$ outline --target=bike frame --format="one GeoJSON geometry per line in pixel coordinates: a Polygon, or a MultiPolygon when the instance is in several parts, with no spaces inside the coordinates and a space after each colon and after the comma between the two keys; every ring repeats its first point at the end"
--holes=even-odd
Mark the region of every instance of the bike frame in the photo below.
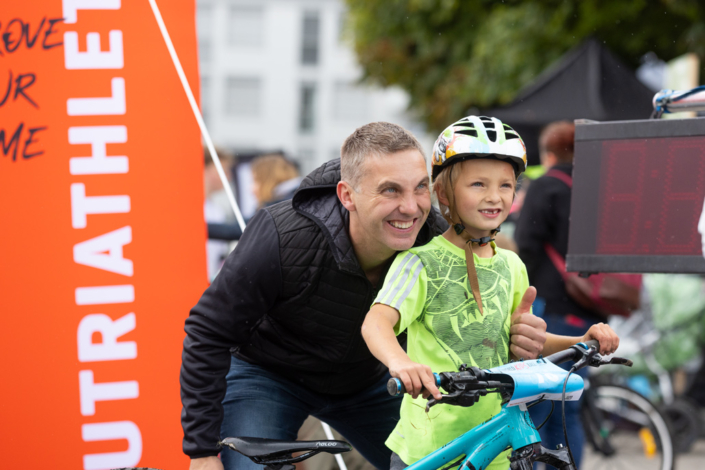
{"type": "MultiPolygon", "coordinates": [[[[471,469],[485,469],[501,453],[510,446],[515,451],[534,444],[540,444],[541,438],[528,412],[526,403],[541,399],[560,400],[563,382],[568,372],[543,359],[510,363],[485,371],[489,377],[509,376],[514,383],[513,395],[496,416],[472,429],[408,467],[407,470],[435,470],[449,464],[465,454],[462,464],[471,469]]],[[[584,387],[582,378],[576,375],[571,375],[567,382],[566,400],[578,400],[584,387]]]]}
{"type": "Polygon", "coordinates": [[[462,455],[466,456],[462,463],[469,468],[484,469],[501,453],[508,447],[519,449],[532,444],[541,442],[541,438],[530,417],[526,405],[522,404],[518,406],[503,406],[501,412],[486,422],[476,427],[408,467],[407,470],[435,470],[449,464],[462,455]]]}

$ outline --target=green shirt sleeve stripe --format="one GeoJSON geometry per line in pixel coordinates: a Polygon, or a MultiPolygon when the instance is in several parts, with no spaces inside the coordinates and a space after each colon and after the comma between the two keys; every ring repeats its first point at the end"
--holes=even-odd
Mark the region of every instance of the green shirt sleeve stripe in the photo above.
{"type": "Polygon", "coordinates": [[[388,282],[386,279],[385,284],[383,290],[378,294],[377,298],[377,302],[383,303],[382,301],[386,296],[392,287],[399,279],[399,275],[406,262],[410,259],[415,256],[412,252],[408,252],[400,262],[398,263],[394,272],[391,276],[387,275],[388,282]]]}
{"type": "MultiPolygon", "coordinates": [[[[383,296],[379,296],[379,302],[388,305],[392,306],[392,303],[409,279],[413,267],[418,264],[422,264],[420,258],[412,253],[408,253],[404,258],[400,264],[400,267],[403,266],[403,270],[397,278],[390,278],[390,290],[383,296]]],[[[411,283],[412,286],[416,279],[414,278],[411,283]]]]}
{"type": "MultiPolygon", "coordinates": [[[[424,266],[422,262],[417,257],[416,258],[419,262],[415,266],[409,282],[408,282],[405,290],[404,291],[391,306],[397,310],[400,310],[401,305],[407,297],[416,283],[419,276],[424,266]]],[[[410,261],[409,265],[413,264],[410,261]]]]}

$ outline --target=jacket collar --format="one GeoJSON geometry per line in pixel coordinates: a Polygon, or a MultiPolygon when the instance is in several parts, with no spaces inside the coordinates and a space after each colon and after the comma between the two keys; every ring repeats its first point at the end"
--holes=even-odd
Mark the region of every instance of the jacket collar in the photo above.
{"type": "MultiPolygon", "coordinates": [[[[349,220],[349,213],[339,201],[336,190],[337,184],[340,180],[340,159],[335,159],[325,163],[308,175],[303,181],[293,197],[292,205],[295,211],[315,222],[324,234],[327,240],[338,266],[341,270],[359,274],[362,270],[356,257],[348,232],[349,220]]],[[[418,235],[414,246],[419,246],[427,243],[435,236],[446,230],[448,226],[436,209],[432,209],[427,220],[418,235]]]]}

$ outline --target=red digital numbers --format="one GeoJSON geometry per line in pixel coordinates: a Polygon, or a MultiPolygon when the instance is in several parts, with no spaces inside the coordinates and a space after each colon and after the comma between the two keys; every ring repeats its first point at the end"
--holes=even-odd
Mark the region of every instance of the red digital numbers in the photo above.
{"type": "Polygon", "coordinates": [[[600,254],[641,255],[701,255],[701,244],[697,226],[702,210],[705,197],[705,138],[671,138],[603,141],[602,146],[601,182],[596,253],[600,254]]]}

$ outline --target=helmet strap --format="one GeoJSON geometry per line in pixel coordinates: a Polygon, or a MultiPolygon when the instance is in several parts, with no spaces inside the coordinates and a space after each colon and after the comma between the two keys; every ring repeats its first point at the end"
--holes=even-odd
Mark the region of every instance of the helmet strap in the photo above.
{"type": "Polygon", "coordinates": [[[464,223],[458,214],[454,204],[449,218],[454,222],[453,227],[457,235],[461,236],[465,242],[464,251],[465,251],[466,265],[468,276],[468,282],[470,286],[473,297],[477,305],[481,315],[484,315],[478,276],[474,260],[473,244],[478,244],[481,248],[494,240],[494,235],[500,231],[500,227],[492,231],[490,236],[473,239],[467,230],[464,223]],[[459,222],[455,222],[457,219],[459,222]]]}

